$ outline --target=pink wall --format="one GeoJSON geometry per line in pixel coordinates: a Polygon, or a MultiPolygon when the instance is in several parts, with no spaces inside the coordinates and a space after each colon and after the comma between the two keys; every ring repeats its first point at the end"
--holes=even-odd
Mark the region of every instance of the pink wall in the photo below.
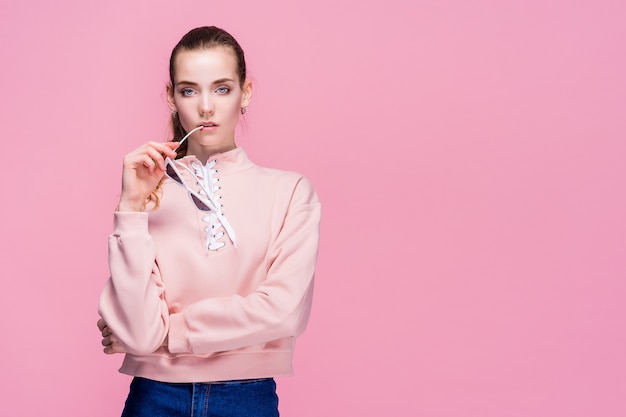
{"type": "Polygon", "coordinates": [[[106,242],[119,189],[122,154],[148,139],[164,140],[168,114],[163,95],[169,50],[187,29],[208,23],[223,26],[237,36],[246,50],[256,91],[240,143],[258,163],[300,171],[312,178],[324,203],[323,239],[312,322],[299,343],[296,358],[297,377],[278,380],[284,416],[578,417],[626,415],[626,333],[625,329],[626,169],[626,5],[614,0],[336,1],[119,1],[42,1],[0,4],[3,155],[2,169],[0,330],[1,416],[31,417],[40,415],[110,417],[120,413],[129,379],[116,373],[121,357],[104,357],[95,324],[97,296],[107,275],[106,242]]]}

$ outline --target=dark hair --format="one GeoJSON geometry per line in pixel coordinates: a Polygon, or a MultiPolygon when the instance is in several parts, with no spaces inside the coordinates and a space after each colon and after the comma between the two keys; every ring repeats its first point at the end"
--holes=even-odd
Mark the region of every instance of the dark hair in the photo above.
{"type": "MultiPolygon", "coordinates": [[[[240,86],[243,87],[246,80],[246,66],[244,53],[241,47],[234,37],[224,30],[214,26],[205,26],[193,29],[184,35],[173,49],[170,57],[169,66],[169,72],[171,88],[175,88],[175,61],[177,56],[180,51],[188,51],[202,49],[212,49],[218,47],[223,47],[230,48],[235,55],[240,86]]],[[[172,116],[172,127],[173,137],[172,141],[180,141],[186,132],[181,125],[178,114],[172,116]]],[[[187,141],[179,149],[177,157],[181,157],[185,155],[187,150],[187,141]]]]}

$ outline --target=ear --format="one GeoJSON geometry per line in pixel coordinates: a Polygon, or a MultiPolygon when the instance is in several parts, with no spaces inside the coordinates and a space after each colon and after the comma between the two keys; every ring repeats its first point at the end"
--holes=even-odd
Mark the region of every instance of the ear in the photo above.
{"type": "Polygon", "coordinates": [[[166,92],[168,105],[171,111],[173,112],[177,111],[176,105],[174,97],[174,89],[173,87],[169,82],[166,87],[166,92]]]}
{"type": "Polygon", "coordinates": [[[251,101],[252,97],[252,90],[253,84],[251,80],[246,80],[243,85],[242,88],[242,93],[243,91],[241,102],[241,107],[248,107],[251,101]]]}

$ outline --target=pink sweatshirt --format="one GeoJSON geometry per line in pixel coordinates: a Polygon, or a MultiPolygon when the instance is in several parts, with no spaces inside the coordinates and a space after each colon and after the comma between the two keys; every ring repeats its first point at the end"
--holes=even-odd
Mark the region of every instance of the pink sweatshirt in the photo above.
{"type": "Polygon", "coordinates": [[[210,212],[198,210],[184,187],[166,177],[162,184],[162,194],[159,209],[146,212],[116,212],[114,230],[109,239],[109,261],[111,276],[101,294],[99,312],[119,341],[118,345],[126,354],[120,372],[166,382],[204,382],[292,375],[292,357],[295,339],[305,328],[310,312],[319,235],[320,203],[309,181],[299,174],[260,167],[251,162],[240,147],[210,158],[204,167],[193,155],[178,159],[177,165],[187,184],[202,196],[216,204],[210,212]]]}

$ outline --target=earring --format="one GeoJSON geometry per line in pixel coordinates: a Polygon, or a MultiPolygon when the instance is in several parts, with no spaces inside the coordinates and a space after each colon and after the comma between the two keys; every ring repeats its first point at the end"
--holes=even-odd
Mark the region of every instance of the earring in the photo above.
{"type": "Polygon", "coordinates": [[[177,111],[175,110],[171,110],[171,112],[172,118],[176,118],[177,114],[177,111]]]}
{"type": "Polygon", "coordinates": [[[241,114],[245,114],[247,111],[247,106],[245,106],[241,108],[241,114]]]}

